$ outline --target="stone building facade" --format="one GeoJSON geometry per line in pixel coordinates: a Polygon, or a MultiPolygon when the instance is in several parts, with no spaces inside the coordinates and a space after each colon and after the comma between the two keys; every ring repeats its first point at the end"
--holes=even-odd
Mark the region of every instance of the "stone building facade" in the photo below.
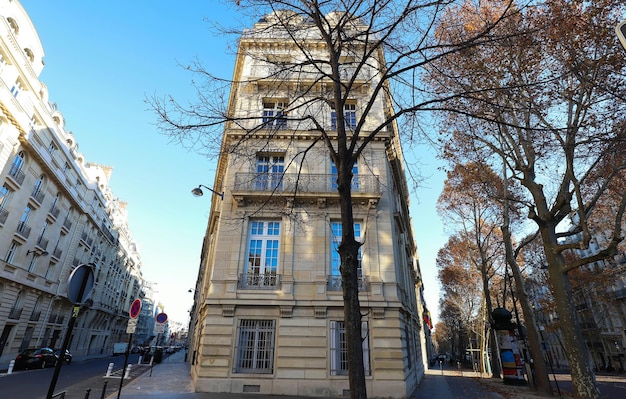
{"type": "MultiPolygon", "coordinates": [[[[276,27],[277,13],[267,15],[241,36],[227,113],[234,121],[225,125],[211,208],[202,254],[190,330],[190,353],[195,391],[314,396],[344,396],[349,389],[341,280],[337,247],[341,237],[339,198],[336,185],[337,172],[315,126],[307,121],[312,114],[332,136],[337,121],[335,110],[316,99],[327,89],[313,67],[304,67],[301,48],[323,57],[325,47],[296,15],[289,23],[302,24],[300,49],[287,34],[276,27]]],[[[408,208],[408,194],[397,128],[393,125],[370,143],[353,167],[352,191],[356,238],[361,242],[359,296],[362,312],[362,334],[368,397],[403,398],[414,392],[424,373],[426,342],[421,276],[408,208]]],[[[354,126],[364,113],[364,99],[370,99],[382,55],[377,54],[355,80],[354,95],[343,110],[347,125],[354,126]]],[[[382,93],[365,119],[366,127],[378,125],[391,101],[382,93]]]]}
{"type": "Polygon", "coordinates": [[[69,349],[75,355],[110,352],[114,342],[127,340],[126,327],[131,300],[143,297],[141,260],[127,223],[126,204],[114,196],[108,185],[112,169],[107,166],[89,163],[79,151],[75,136],[64,129],[64,117],[54,104],[49,101],[47,87],[38,79],[43,68],[44,51],[34,26],[18,0],[0,1],[0,365],[7,365],[22,349],[43,346],[60,348],[71,314],[72,305],[67,298],[67,281],[72,270],[81,264],[91,264],[94,272],[95,284],[90,298],[79,314],[70,341],[69,349]]]}

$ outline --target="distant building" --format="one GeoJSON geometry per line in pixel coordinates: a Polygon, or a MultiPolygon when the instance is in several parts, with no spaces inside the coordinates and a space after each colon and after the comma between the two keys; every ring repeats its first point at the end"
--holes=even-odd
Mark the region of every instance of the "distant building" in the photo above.
{"type": "Polygon", "coordinates": [[[77,355],[111,352],[113,343],[127,340],[126,330],[130,303],[136,298],[143,298],[141,260],[127,223],[126,204],[114,196],[108,185],[112,169],[106,166],[89,163],[79,151],[74,135],[64,129],[64,117],[54,104],[49,102],[47,88],[39,79],[43,66],[44,51],[35,28],[18,0],[0,1],[0,364],[6,364],[25,348],[44,346],[60,348],[71,315],[72,305],[68,300],[66,292],[68,278],[73,269],[82,264],[92,264],[95,276],[95,283],[90,300],[80,312],[70,340],[70,351],[77,355]]]}
{"type": "MultiPolygon", "coordinates": [[[[326,88],[313,68],[287,70],[302,54],[286,33],[272,24],[276,16],[270,13],[240,38],[228,114],[242,119],[225,127],[223,149],[236,147],[236,151],[224,151],[219,158],[214,189],[224,193],[223,199],[214,195],[204,243],[192,317],[190,347],[193,379],[196,391],[314,396],[343,396],[349,391],[342,290],[337,247],[342,235],[335,168],[324,145],[311,145],[317,136],[315,127],[304,119],[309,112],[325,116],[327,132],[336,131],[336,112],[344,112],[346,123],[354,127],[375,82],[381,54],[375,54],[354,83],[354,98],[344,109],[336,111],[316,100],[326,88]],[[294,101],[302,104],[288,116],[285,109],[294,101]]],[[[367,388],[369,397],[404,398],[414,392],[422,378],[427,354],[425,332],[429,321],[424,319],[421,276],[407,203],[408,195],[398,134],[395,126],[379,133],[354,166],[353,192],[356,238],[362,242],[359,294],[363,317],[362,330],[367,388]]],[[[384,92],[367,115],[373,126],[378,126],[392,102],[384,92]]],[[[297,44],[323,57],[325,47],[310,29],[297,44]]]]}

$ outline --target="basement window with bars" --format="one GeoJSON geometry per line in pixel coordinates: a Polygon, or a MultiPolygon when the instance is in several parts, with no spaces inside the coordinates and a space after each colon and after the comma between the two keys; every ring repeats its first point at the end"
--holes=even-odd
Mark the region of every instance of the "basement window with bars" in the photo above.
{"type": "Polygon", "coordinates": [[[234,373],[269,374],[273,373],[274,346],[275,334],[275,320],[260,320],[244,319],[239,321],[235,365],[234,373]]]}
{"type": "MultiPolygon", "coordinates": [[[[346,337],[344,322],[342,321],[330,321],[330,375],[348,375],[348,359],[346,337]]],[[[361,332],[363,356],[365,375],[371,375],[369,351],[369,343],[368,324],[366,320],[361,323],[361,332]]]]}

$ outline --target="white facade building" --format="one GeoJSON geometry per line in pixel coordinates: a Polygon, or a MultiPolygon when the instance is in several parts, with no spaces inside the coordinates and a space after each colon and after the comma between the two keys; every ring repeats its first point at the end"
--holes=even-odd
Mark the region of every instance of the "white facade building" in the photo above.
{"type": "Polygon", "coordinates": [[[72,304],[67,299],[67,281],[72,269],[81,264],[91,264],[95,274],[95,283],[89,303],[81,310],[71,337],[69,349],[75,355],[111,352],[113,342],[125,341],[129,306],[134,298],[143,298],[141,259],[127,224],[126,204],[115,197],[108,186],[112,168],[87,162],[78,149],[74,135],[64,129],[64,118],[55,105],[49,102],[47,88],[38,78],[43,68],[44,51],[34,26],[18,0],[0,1],[0,365],[8,364],[22,349],[41,346],[60,347],[71,313],[72,304]]]}

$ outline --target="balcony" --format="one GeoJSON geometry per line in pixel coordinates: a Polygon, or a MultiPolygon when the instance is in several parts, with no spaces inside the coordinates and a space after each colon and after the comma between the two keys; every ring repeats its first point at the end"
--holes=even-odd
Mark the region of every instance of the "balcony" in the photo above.
{"type": "MultiPolygon", "coordinates": [[[[342,291],[342,277],[339,275],[329,275],[328,280],[327,287],[328,291],[342,291]]],[[[369,291],[369,283],[367,277],[363,276],[358,278],[358,290],[361,292],[365,292],[369,291]]]]}
{"type": "Polygon", "coordinates": [[[47,245],[48,247],[49,240],[42,236],[40,237],[39,237],[36,243],[37,246],[43,250],[47,250],[47,245]]]}
{"type": "Polygon", "coordinates": [[[18,307],[13,307],[9,313],[8,318],[9,319],[15,320],[19,320],[21,316],[23,309],[24,308],[18,307]]]}
{"type": "Polygon", "coordinates": [[[16,233],[23,237],[27,239],[29,236],[31,231],[31,227],[29,226],[24,222],[19,222],[16,229],[16,233]]]}
{"type": "Polygon", "coordinates": [[[33,321],[36,322],[40,320],[41,312],[39,311],[32,313],[29,319],[29,321],[33,321]]]}
{"type": "Polygon", "coordinates": [[[8,178],[19,188],[23,182],[25,178],[25,173],[21,171],[19,166],[13,164],[8,174],[8,178]]]}
{"type": "Polygon", "coordinates": [[[32,192],[31,197],[39,206],[42,204],[45,197],[45,193],[38,187],[32,192]]]}
{"type": "MultiPolygon", "coordinates": [[[[241,203],[248,199],[271,196],[286,197],[294,197],[304,199],[316,198],[319,204],[332,199],[338,199],[339,195],[337,189],[335,174],[303,174],[277,173],[273,174],[263,173],[236,173],[232,192],[235,198],[241,203]]],[[[361,200],[377,203],[382,194],[379,178],[375,175],[355,175],[352,181],[352,196],[355,201],[361,200]]]]}
{"type": "Polygon", "coordinates": [[[4,225],[8,217],[9,213],[6,209],[2,208],[0,208],[0,225],[4,225]]]}
{"type": "Polygon", "coordinates": [[[280,289],[280,274],[241,274],[239,277],[238,287],[241,289],[264,290],[275,290],[280,289]]]}
{"type": "Polygon", "coordinates": [[[52,216],[55,221],[58,218],[60,211],[59,207],[58,207],[54,205],[49,209],[48,214],[52,216]]]}

